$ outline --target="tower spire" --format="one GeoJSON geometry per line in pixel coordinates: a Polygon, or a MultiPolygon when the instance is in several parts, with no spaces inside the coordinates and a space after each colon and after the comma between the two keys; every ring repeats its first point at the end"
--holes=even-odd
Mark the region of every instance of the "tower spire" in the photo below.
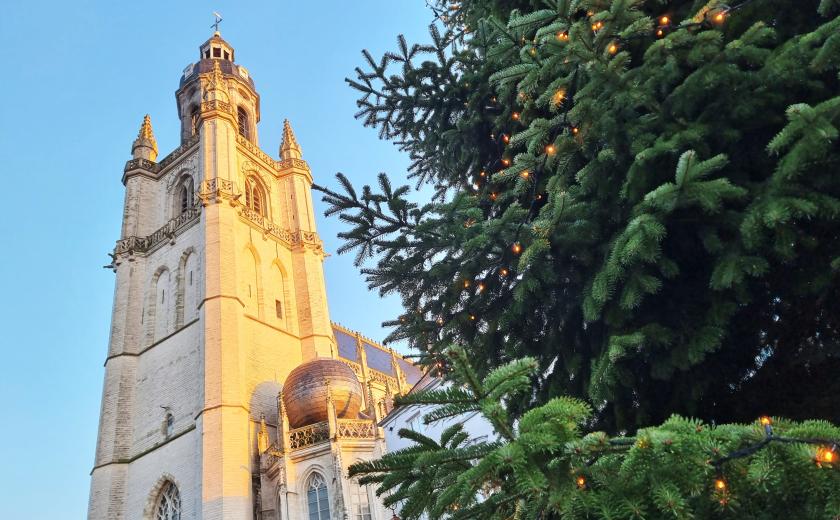
{"type": "Polygon", "coordinates": [[[297,141],[287,118],[284,122],[283,136],[280,148],[280,155],[282,160],[291,159],[302,159],[302,151],[297,141]]]}
{"type": "Polygon", "coordinates": [[[134,158],[141,158],[155,161],[158,154],[158,147],[153,132],[149,114],[146,114],[141,125],[138,136],[133,143],[132,148],[132,154],[134,158]]]}

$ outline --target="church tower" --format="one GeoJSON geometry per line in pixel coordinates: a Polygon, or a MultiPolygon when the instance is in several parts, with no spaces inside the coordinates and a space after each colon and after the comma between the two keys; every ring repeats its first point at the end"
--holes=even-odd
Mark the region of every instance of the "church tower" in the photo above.
{"type": "Polygon", "coordinates": [[[330,321],[323,270],[324,250],[316,229],[311,193],[312,175],[289,122],[285,122],[277,159],[259,147],[260,98],[249,72],[235,61],[235,50],[217,32],[201,46],[199,60],[185,68],[176,96],[182,144],[160,160],[150,117],[145,116],[122,176],[125,192],[122,231],[113,254],[116,288],[88,513],[90,519],[254,519],[273,520],[316,519],[389,520],[391,516],[371,490],[346,477],[348,465],[380,456],[386,446],[378,422],[390,409],[394,394],[406,391],[420,375],[415,367],[391,351],[330,321]]]}

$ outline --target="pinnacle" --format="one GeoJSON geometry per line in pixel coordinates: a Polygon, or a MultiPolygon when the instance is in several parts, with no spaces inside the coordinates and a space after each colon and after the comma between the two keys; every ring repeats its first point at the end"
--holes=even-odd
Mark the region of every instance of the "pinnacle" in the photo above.
{"type": "Polygon", "coordinates": [[[302,151],[296,139],[288,119],[284,120],[283,135],[280,150],[281,159],[302,159],[302,151]]]}
{"type": "Polygon", "coordinates": [[[146,114],[141,125],[140,130],[138,134],[138,138],[143,139],[148,139],[155,142],[155,139],[152,128],[150,116],[149,114],[146,114]]]}
{"type": "Polygon", "coordinates": [[[158,153],[158,148],[152,127],[150,117],[147,113],[144,118],[137,136],[132,146],[132,153],[135,158],[140,157],[154,161],[158,153]],[[144,153],[143,149],[147,149],[144,153]]]}

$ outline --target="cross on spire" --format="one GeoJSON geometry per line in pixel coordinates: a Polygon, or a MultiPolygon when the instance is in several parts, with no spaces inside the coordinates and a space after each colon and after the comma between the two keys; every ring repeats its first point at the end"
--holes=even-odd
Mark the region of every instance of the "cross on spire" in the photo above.
{"type": "Polygon", "coordinates": [[[223,19],[219,13],[214,11],[213,14],[215,20],[214,24],[211,25],[211,27],[214,27],[216,33],[219,33],[219,25],[223,19]]]}

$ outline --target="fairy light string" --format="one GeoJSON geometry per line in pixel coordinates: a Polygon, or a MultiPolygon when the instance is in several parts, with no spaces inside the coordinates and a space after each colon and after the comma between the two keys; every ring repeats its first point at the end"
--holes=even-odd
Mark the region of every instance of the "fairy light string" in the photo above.
{"type": "MultiPolygon", "coordinates": [[[[527,249],[527,242],[522,238],[523,228],[532,221],[538,213],[538,206],[545,203],[546,197],[539,192],[542,174],[549,160],[558,151],[555,143],[560,135],[565,134],[575,140],[581,140],[581,129],[578,123],[568,121],[578,82],[580,64],[577,64],[567,85],[560,88],[552,95],[551,104],[555,107],[562,107],[561,133],[549,137],[548,144],[544,147],[541,161],[514,171],[518,164],[508,150],[516,129],[500,130],[490,135],[491,139],[497,146],[497,158],[485,164],[480,173],[467,182],[467,187],[489,204],[487,211],[492,211],[500,196],[499,184],[519,178],[530,184],[528,212],[526,218],[517,225],[511,242],[497,254],[492,254],[498,259],[482,270],[487,277],[497,272],[499,281],[503,285],[513,284],[518,277],[508,277],[509,265],[527,249]]],[[[653,18],[654,30],[649,34],[639,34],[623,37],[617,34],[597,34],[609,28],[607,19],[587,22],[600,41],[604,42],[604,50],[611,58],[633,40],[644,38],[660,39],[677,31],[721,27],[735,11],[742,9],[755,0],[745,0],[734,5],[721,4],[704,11],[699,20],[676,24],[668,12],[653,18]]],[[[541,65],[540,53],[545,45],[554,45],[554,39],[564,43],[570,42],[569,29],[558,31],[556,35],[529,42],[524,36],[517,37],[495,20],[491,20],[493,27],[514,44],[520,47],[531,46],[527,55],[536,65],[541,65]]],[[[433,10],[436,18],[451,28],[458,26],[463,18],[459,5],[452,5],[446,10],[438,10],[427,0],[427,6],[433,10]]],[[[463,304],[458,312],[465,315],[472,326],[476,325],[476,316],[471,309],[475,306],[474,300],[463,304]]],[[[523,111],[514,109],[510,113],[509,120],[512,125],[527,125],[523,120],[523,111]]],[[[437,324],[438,338],[443,333],[442,314],[435,311],[432,322],[437,324]]],[[[493,95],[484,110],[504,111],[493,95]]],[[[471,31],[465,30],[447,40],[452,46],[471,31]]],[[[475,291],[470,300],[484,293],[485,284],[476,279],[482,290],[475,291]]],[[[516,97],[526,106],[528,101],[527,93],[519,92],[516,97]]],[[[588,19],[595,17],[598,13],[591,11],[582,14],[588,19]]],[[[571,24],[582,15],[569,19],[571,24]]],[[[430,323],[425,318],[421,312],[423,322],[430,323]]],[[[483,42],[485,48],[492,42],[483,42]]],[[[473,221],[464,227],[472,227],[473,221]]]]}
{"type": "MultiPolygon", "coordinates": [[[[833,467],[840,459],[840,440],[833,439],[788,437],[776,434],[772,426],[773,420],[767,416],[763,416],[758,419],[759,425],[763,428],[764,436],[760,441],[742,448],[733,451],[722,457],[712,458],[707,462],[714,470],[714,477],[711,484],[714,493],[721,495],[721,503],[727,503],[729,490],[729,482],[726,476],[725,465],[732,461],[749,457],[774,443],[785,444],[801,444],[817,446],[813,460],[818,467],[833,467]]],[[[592,466],[604,454],[627,450],[643,441],[632,437],[622,437],[608,440],[608,448],[603,449],[594,457],[585,463],[587,467],[592,466]]],[[[584,490],[590,487],[587,482],[585,472],[576,472],[575,483],[579,489],[584,490]],[[581,481],[587,485],[580,485],[581,481]]]]}

